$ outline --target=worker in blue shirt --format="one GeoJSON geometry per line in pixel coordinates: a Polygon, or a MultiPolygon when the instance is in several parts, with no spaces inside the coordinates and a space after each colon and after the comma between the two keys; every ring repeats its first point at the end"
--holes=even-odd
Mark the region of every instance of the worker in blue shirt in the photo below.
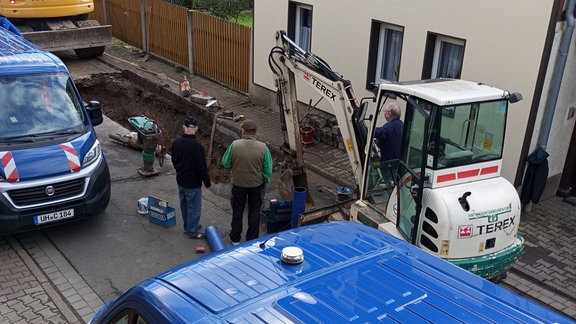
{"type": "Polygon", "coordinates": [[[387,122],[383,126],[375,128],[375,134],[376,144],[380,150],[381,158],[380,167],[387,182],[385,183],[388,185],[390,181],[395,181],[398,168],[398,160],[400,156],[401,143],[404,125],[400,118],[401,114],[400,108],[397,103],[394,102],[387,105],[384,110],[384,115],[387,122]]]}

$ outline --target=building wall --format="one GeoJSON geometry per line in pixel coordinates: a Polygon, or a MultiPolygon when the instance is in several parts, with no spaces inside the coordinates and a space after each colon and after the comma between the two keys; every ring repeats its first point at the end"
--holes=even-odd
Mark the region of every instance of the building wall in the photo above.
{"type": "MultiPolygon", "coordinates": [[[[522,93],[524,100],[511,106],[508,122],[503,161],[503,175],[513,183],[517,171],[531,106],[534,99],[535,86],[539,72],[553,1],[527,0],[510,1],[490,0],[483,1],[437,0],[431,4],[416,0],[373,0],[355,1],[333,0],[329,1],[311,0],[302,0],[298,2],[313,6],[312,39],[312,52],[326,61],[335,70],[351,81],[358,97],[369,96],[370,92],[365,89],[371,21],[375,20],[404,27],[404,40],[399,81],[421,79],[426,39],[429,32],[466,40],[462,78],[485,83],[514,92],[522,93]]],[[[273,97],[266,90],[275,90],[272,73],[268,65],[268,55],[275,43],[274,35],[277,30],[286,30],[288,26],[288,1],[272,0],[256,0],[254,6],[253,100],[273,108],[273,97]]],[[[311,98],[314,103],[320,97],[309,89],[298,87],[299,101],[307,103],[311,98]]],[[[323,110],[330,111],[329,106],[318,106],[323,110]]]]}
{"type": "Polygon", "coordinates": [[[575,126],[576,116],[576,72],[576,52],[575,48],[576,44],[576,33],[573,33],[570,48],[567,57],[559,94],[558,95],[556,105],[549,109],[554,109],[554,116],[547,140],[546,142],[539,143],[540,136],[546,131],[542,126],[543,120],[551,95],[549,88],[554,77],[554,71],[560,55],[560,46],[566,27],[566,21],[556,23],[554,44],[552,48],[550,61],[547,68],[546,78],[535,124],[530,143],[529,153],[533,152],[539,145],[544,145],[547,151],[550,155],[548,159],[549,167],[549,177],[544,197],[550,196],[555,194],[562,175],[564,165],[566,160],[575,158],[567,155],[573,130],[575,126]]]}

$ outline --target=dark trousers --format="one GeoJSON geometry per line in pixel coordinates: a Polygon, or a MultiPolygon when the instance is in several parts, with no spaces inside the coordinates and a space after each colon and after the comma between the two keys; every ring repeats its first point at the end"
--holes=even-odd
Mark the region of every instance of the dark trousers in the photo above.
{"type": "Polygon", "coordinates": [[[260,215],[261,207],[263,199],[262,196],[264,189],[264,184],[261,185],[253,188],[246,188],[237,186],[233,186],[232,191],[231,203],[232,209],[232,217],[230,237],[231,241],[236,242],[240,242],[243,228],[243,216],[246,203],[248,201],[248,229],[246,235],[246,241],[258,238],[259,237],[260,215]]]}
{"type": "Polygon", "coordinates": [[[381,161],[380,165],[383,178],[384,179],[386,184],[390,184],[390,182],[394,182],[395,183],[398,179],[399,159],[394,159],[396,160],[391,160],[381,161]]]}

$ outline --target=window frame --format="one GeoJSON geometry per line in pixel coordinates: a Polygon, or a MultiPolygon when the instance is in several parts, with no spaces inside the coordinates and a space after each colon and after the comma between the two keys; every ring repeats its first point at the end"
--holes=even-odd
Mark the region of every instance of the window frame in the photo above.
{"type": "Polygon", "coordinates": [[[388,81],[398,81],[399,79],[402,53],[404,34],[404,28],[400,26],[384,23],[380,23],[380,27],[378,33],[378,51],[376,59],[375,77],[374,80],[375,84],[377,84],[388,81]],[[398,49],[394,54],[398,55],[396,66],[396,75],[391,78],[381,78],[383,70],[387,64],[384,63],[384,59],[385,61],[391,60],[391,57],[383,57],[384,55],[388,56],[390,53],[389,48],[393,45],[391,40],[388,39],[389,36],[388,31],[395,31],[401,33],[400,45],[398,49]]]}
{"type": "Polygon", "coordinates": [[[397,25],[376,20],[372,20],[371,22],[369,43],[368,58],[366,69],[366,80],[365,89],[372,92],[378,84],[385,81],[379,77],[382,66],[382,55],[384,52],[384,48],[382,48],[382,40],[381,33],[387,29],[400,30],[402,31],[402,42],[399,55],[400,59],[398,62],[398,78],[397,82],[400,77],[400,73],[401,59],[404,42],[404,38],[405,26],[397,25]]]}
{"type": "Polygon", "coordinates": [[[431,71],[431,78],[447,77],[445,76],[439,76],[438,72],[441,68],[440,63],[444,57],[443,54],[444,44],[449,44],[459,46],[461,46],[461,52],[459,60],[459,67],[457,76],[452,76],[449,78],[460,79],[461,76],[464,58],[465,44],[465,40],[447,36],[441,35],[436,35],[434,43],[434,48],[432,64],[431,71]]]}
{"type": "Polygon", "coordinates": [[[293,39],[298,46],[304,50],[309,52],[311,50],[312,40],[313,16],[313,6],[290,1],[289,3],[288,22],[288,36],[293,39]],[[302,33],[302,28],[303,24],[302,17],[302,10],[308,11],[309,23],[308,21],[310,31],[308,39],[307,44],[303,44],[302,33]]]}
{"type": "Polygon", "coordinates": [[[425,52],[421,78],[422,80],[431,79],[437,78],[438,62],[440,59],[440,45],[442,41],[447,41],[458,45],[462,45],[463,47],[459,73],[460,77],[463,69],[463,64],[465,55],[466,45],[466,40],[464,39],[429,32],[426,39],[425,52]]]}

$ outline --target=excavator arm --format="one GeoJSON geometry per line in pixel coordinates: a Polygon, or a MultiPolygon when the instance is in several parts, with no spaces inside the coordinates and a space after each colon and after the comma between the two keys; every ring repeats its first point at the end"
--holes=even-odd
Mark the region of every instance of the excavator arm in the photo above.
{"type": "Polygon", "coordinates": [[[327,63],[315,55],[300,48],[289,38],[284,31],[277,31],[276,36],[276,45],[271,51],[269,57],[269,65],[274,73],[278,102],[285,138],[285,142],[282,147],[285,153],[285,157],[293,176],[294,185],[307,187],[305,176],[303,152],[303,147],[300,136],[301,119],[299,114],[296,84],[296,76],[321,95],[322,99],[329,103],[337,120],[340,132],[357,184],[360,185],[362,177],[366,143],[366,128],[361,117],[361,106],[355,96],[351,83],[340,75],[332,70],[327,63]]]}

